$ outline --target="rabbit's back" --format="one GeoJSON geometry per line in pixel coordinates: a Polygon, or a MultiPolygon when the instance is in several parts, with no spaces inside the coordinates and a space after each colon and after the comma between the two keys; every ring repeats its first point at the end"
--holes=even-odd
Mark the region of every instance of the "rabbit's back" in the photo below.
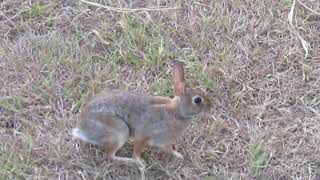
{"type": "Polygon", "coordinates": [[[90,101],[86,107],[86,109],[90,110],[90,112],[99,113],[103,113],[128,114],[130,110],[131,111],[135,111],[136,114],[139,110],[143,111],[147,108],[153,105],[158,104],[165,104],[169,102],[171,98],[153,96],[143,93],[133,92],[122,90],[107,90],[102,92],[96,96],[90,101]]]}
{"type": "Polygon", "coordinates": [[[170,100],[170,98],[152,96],[144,93],[140,93],[121,90],[106,90],[94,97],[87,105],[84,109],[81,115],[81,119],[95,119],[98,115],[99,117],[108,116],[115,116],[119,118],[127,124],[130,130],[131,137],[137,129],[143,129],[149,126],[157,125],[158,126],[164,126],[164,122],[162,122],[165,110],[162,108],[156,110],[150,107],[156,105],[167,104],[170,100]],[[146,116],[146,114],[150,114],[151,116],[146,116]]]}

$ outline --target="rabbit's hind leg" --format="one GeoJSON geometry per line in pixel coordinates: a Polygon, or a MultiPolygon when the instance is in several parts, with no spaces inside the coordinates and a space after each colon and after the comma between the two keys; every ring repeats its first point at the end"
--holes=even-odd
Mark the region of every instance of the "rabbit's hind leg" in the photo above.
{"type": "Polygon", "coordinates": [[[116,143],[114,144],[109,144],[105,145],[105,148],[107,152],[108,158],[109,158],[115,161],[126,163],[131,163],[139,165],[142,165],[137,160],[132,158],[122,157],[116,155],[116,152],[122,147],[121,144],[116,143]]]}
{"type": "Polygon", "coordinates": [[[125,163],[132,163],[144,167],[144,165],[138,160],[133,158],[121,157],[116,155],[117,151],[123,146],[128,139],[129,137],[129,129],[126,123],[121,119],[113,116],[106,119],[104,119],[104,124],[111,127],[105,129],[109,129],[108,136],[108,140],[104,141],[104,146],[107,153],[108,158],[117,161],[125,163]]]}
{"type": "Polygon", "coordinates": [[[133,155],[133,159],[134,159],[139,162],[139,163],[144,169],[144,163],[141,157],[141,154],[144,150],[144,148],[147,143],[149,139],[150,138],[143,138],[141,139],[136,139],[134,140],[133,155]]]}

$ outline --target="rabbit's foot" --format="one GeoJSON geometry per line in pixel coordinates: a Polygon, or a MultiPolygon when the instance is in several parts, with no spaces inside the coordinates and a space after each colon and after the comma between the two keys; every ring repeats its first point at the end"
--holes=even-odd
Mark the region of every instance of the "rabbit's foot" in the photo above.
{"type": "Polygon", "coordinates": [[[125,163],[135,164],[139,166],[144,168],[145,166],[141,160],[132,158],[121,157],[117,156],[112,156],[112,160],[125,163]]]}
{"type": "Polygon", "coordinates": [[[172,154],[176,157],[180,159],[183,159],[184,157],[182,154],[176,151],[172,151],[172,154]]]}
{"type": "Polygon", "coordinates": [[[168,144],[170,145],[164,145],[162,146],[163,150],[164,150],[169,153],[170,153],[174,156],[180,159],[183,159],[184,157],[183,155],[175,150],[176,149],[174,145],[172,144],[168,144]]]}

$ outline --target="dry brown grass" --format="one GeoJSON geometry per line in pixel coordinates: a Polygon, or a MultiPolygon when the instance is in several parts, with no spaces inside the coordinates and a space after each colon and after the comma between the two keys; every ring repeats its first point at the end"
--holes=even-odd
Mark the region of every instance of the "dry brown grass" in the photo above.
{"type": "MultiPolygon", "coordinates": [[[[77,143],[71,139],[70,131],[77,123],[77,116],[87,98],[103,88],[110,86],[164,95],[170,95],[172,91],[168,63],[170,59],[181,59],[186,62],[188,81],[207,89],[215,99],[216,103],[209,116],[195,121],[181,140],[178,148],[186,158],[181,161],[151,148],[143,155],[147,163],[146,179],[320,179],[320,17],[305,8],[297,1],[293,22],[302,37],[310,43],[309,56],[305,59],[305,52],[298,38],[290,29],[287,17],[293,0],[229,1],[225,0],[211,1],[178,1],[160,0],[144,1],[140,0],[128,1],[96,0],[97,3],[116,7],[135,8],[158,7],[162,6],[179,8],[174,10],[117,12],[85,5],[73,0],[37,1],[5,0],[0,2],[0,179],[140,179],[140,173],[136,167],[105,161],[102,149],[77,143]],[[97,37],[93,30],[97,31],[101,38],[97,37]]],[[[303,0],[304,4],[315,11],[320,13],[320,1],[303,0]]],[[[132,147],[128,143],[119,154],[130,156],[132,147]]]]}

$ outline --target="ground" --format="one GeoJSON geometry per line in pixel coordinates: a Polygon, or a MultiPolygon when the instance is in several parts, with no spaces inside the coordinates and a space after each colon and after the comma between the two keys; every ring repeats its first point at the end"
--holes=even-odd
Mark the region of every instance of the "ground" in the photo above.
{"type": "MultiPolygon", "coordinates": [[[[103,148],[81,143],[72,139],[71,129],[77,125],[79,113],[88,98],[106,88],[119,88],[159,95],[172,96],[172,87],[170,61],[174,59],[183,61],[186,65],[186,77],[188,85],[203,88],[214,100],[214,105],[209,114],[195,119],[191,126],[180,140],[177,149],[185,156],[182,161],[149,146],[143,155],[147,166],[145,173],[147,179],[320,179],[320,0],[266,0],[256,1],[228,0],[206,1],[136,0],[132,1],[120,0],[98,0],[92,1],[112,8],[97,7],[77,0],[53,1],[43,0],[39,1],[1,0],[0,6],[0,179],[140,179],[141,175],[137,167],[106,160],[103,148]],[[289,15],[294,2],[293,14],[289,15]]],[[[129,142],[118,154],[125,156],[131,156],[132,144],[129,142]]]]}

